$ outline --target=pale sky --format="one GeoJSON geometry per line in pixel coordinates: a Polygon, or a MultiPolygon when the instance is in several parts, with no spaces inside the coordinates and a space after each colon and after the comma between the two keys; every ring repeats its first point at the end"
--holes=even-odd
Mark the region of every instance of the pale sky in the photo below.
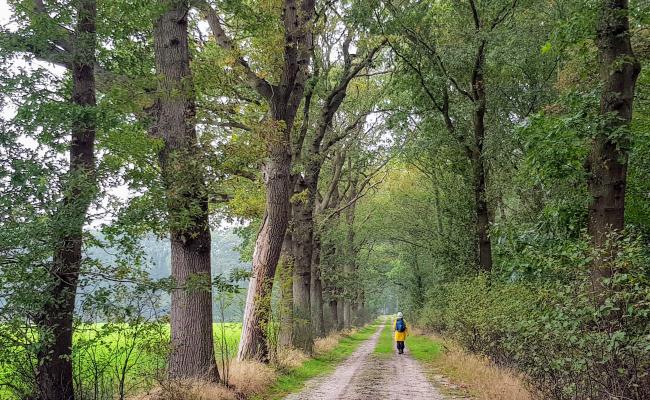
{"type": "Polygon", "coordinates": [[[0,0],[0,24],[4,25],[5,24],[7,23],[10,15],[9,8],[7,3],[6,0],[0,0]]]}

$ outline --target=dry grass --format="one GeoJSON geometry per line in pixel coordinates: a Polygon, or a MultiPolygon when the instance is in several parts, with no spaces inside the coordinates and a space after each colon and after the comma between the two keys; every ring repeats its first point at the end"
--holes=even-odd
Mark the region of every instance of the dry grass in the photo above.
{"type": "Polygon", "coordinates": [[[260,394],[270,386],[275,381],[277,374],[270,366],[259,362],[251,361],[234,361],[230,364],[229,373],[229,384],[233,386],[238,392],[248,397],[255,394],[260,394]]]}
{"type": "Polygon", "coordinates": [[[487,358],[466,352],[459,346],[436,337],[435,340],[445,343],[446,350],[436,362],[445,374],[449,376],[456,382],[462,382],[463,386],[468,386],[473,397],[480,400],[533,400],[534,396],[528,391],[522,378],[512,371],[497,366],[487,358]]]}
{"type": "Polygon", "coordinates": [[[228,368],[228,387],[223,385],[194,380],[187,380],[183,381],[171,380],[161,382],[159,386],[147,392],[131,398],[129,400],[237,400],[238,396],[249,397],[263,392],[271,386],[275,380],[277,375],[273,368],[263,363],[251,361],[232,361],[228,368]]]}
{"type": "Polygon", "coordinates": [[[339,331],[339,333],[340,335],[344,337],[352,336],[358,332],[358,329],[356,328],[349,328],[339,331]]]}
{"type": "Polygon", "coordinates": [[[297,368],[310,358],[301,350],[290,347],[281,350],[277,356],[277,364],[278,368],[285,370],[293,369],[297,368]]]}
{"type": "Polygon", "coordinates": [[[216,384],[202,381],[166,381],[158,387],[140,395],[130,398],[130,400],[236,400],[237,396],[233,391],[220,384],[216,384]]]}
{"type": "Polygon", "coordinates": [[[338,344],[344,335],[343,333],[339,332],[333,332],[325,337],[316,339],[314,342],[314,346],[313,348],[315,354],[323,354],[333,350],[338,344]]]}
{"type": "MultiPolygon", "coordinates": [[[[228,387],[218,384],[196,381],[165,381],[157,387],[137,396],[128,398],[130,400],[235,400],[240,396],[249,397],[263,393],[275,382],[278,372],[272,367],[262,363],[251,361],[233,361],[229,365],[227,375],[228,387]]],[[[276,365],[277,370],[289,370],[297,368],[311,358],[303,352],[294,348],[283,349],[277,356],[276,365]]],[[[337,332],[333,332],[326,337],[317,339],[314,344],[314,352],[319,355],[334,350],[341,339],[356,333],[357,329],[353,328],[337,332]]]]}

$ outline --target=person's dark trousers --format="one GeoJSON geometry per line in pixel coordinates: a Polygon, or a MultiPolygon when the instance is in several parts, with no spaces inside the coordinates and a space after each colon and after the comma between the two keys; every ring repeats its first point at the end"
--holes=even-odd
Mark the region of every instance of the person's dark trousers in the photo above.
{"type": "Polygon", "coordinates": [[[404,348],[405,348],[404,343],[404,341],[397,341],[397,347],[399,354],[403,354],[404,348]]]}

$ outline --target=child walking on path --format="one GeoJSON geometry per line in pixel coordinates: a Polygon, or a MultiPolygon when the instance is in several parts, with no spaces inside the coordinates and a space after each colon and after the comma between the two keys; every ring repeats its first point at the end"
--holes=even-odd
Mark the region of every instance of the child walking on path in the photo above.
{"type": "Polygon", "coordinates": [[[395,332],[395,340],[397,344],[398,354],[403,354],[404,350],[404,343],[406,338],[408,334],[408,329],[404,321],[402,312],[398,312],[397,317],[394,323],[394,327],[393,328],[395,332]]]}

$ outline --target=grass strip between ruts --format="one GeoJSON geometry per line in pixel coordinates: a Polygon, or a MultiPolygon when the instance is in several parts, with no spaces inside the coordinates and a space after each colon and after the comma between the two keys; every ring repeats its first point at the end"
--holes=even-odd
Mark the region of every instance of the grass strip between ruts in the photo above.
{"type": "Polygon", "coordinates": [[[395,343],[393,339],[392,320],[391,318],[388,318],[385,323],[385,327],[380,336],[374,352],[376,354],[383,358],[385,357],[388,358],[392,356],[392,354],[395,350],[395,343]]]}
{"type": "Polygon", "coordinates": [[[321,375],[333,370],[337,365],[351,355],[363,341],[368,340],[376,330],[381,322],[375,321],[354,333],[341,339],[338,344],[332,351],[319,355],[305,362],[299,367],[279,375],[274,385],[270,387],[266,393],[253,397],[253,399],[264,400],[278,399],[283,397],[290,393],[300,390],[308,380],[316,376],[321,375]]]}
{"type": "MultiPolygon", "coordinates": [[[[442,351],[441,344],[426,336],[410,333],[405,342],[406,347],[413,358],[421,362],[426,363],[436,360],[440,355],[442,351]]],[[[388,319],[374,352],[381,357],[390,357],[396,350],[394,338],[394,333],[392,327],[392,321],[388,319]]]]}

